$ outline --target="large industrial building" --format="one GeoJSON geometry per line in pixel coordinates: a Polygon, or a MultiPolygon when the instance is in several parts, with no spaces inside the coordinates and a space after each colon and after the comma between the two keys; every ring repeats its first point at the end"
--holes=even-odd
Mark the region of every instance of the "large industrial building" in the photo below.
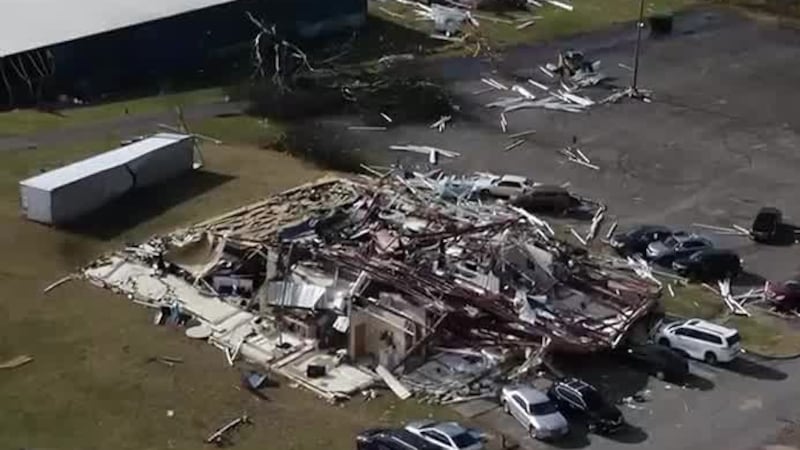
{"type": "Polygon", "coordinates": [[[4,104],[13,104],[41,96],[42,91],[92,96],[140,81],[180,75],[224,71],[220,66],[232,52],[240,52],[259,30],[246,18],[249,12],[266,24],[275,25],[280,34],[299,39],[312,39],[346,31],[360,26],[366,21],[366,0],[82,0],[79,5],[61,0],[4,0],[0,17],[0,101],[4,104]]]}

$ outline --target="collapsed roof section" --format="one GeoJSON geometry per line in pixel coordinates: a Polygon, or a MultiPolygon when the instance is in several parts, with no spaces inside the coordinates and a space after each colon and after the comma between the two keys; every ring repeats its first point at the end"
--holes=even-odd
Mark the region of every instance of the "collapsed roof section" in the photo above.
{"type": "Polygon", "coordinates": [[[351,307],[384,307],[381,294],[394,293],[427,313],[417,324],[424,333],[426,341],[435,335],[440,345],[455,347],[501,346],[535,347],[547,338],[555,348],[582,353],[616,345],[631,325],[653,307],[659,288],[653,282],[636,278],[627,267],[615,268],[603,260],[556,239],[552,228],[534,215],[503,202],[487,203],[441,195],[448,177],[392,172],[380,176],[354,179],[327,179],[291,190],[208,221],[172,236],[175,243],[200,234],[264,255],[273,255],[274,266],[271,274],[269,267],[259,295],[262,305],[277,307],[329,309],[346,316],[351,307]],[[297,270],[314,270],[317,280],[297,281],[297,270]]]}

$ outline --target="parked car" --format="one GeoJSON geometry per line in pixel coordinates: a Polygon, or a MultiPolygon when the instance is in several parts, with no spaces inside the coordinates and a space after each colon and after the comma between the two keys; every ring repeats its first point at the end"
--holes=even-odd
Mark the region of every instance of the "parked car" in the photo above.
{"type": "Polygon", "coordinates": [[[531,387],[525,386],[507,386],[502,389],[501,396],[501,403],[505,412],[517,419],[533,438],[542,439],[553,439],[561,437],[567,434],[569,430],[568,423],[564,417],[559,411],[557,405],[544,393],[531,387]]]}
{"type": "Polygon", "coordinates": [[[574,196],[566,189],[560,186],[542,185],[535,185],[516,197],[513,202],[514,206],[522,208],[530,212],[535,213],[564,214],[568,213],[582,206],[582,201],[578,198],[574,196]]]}
{"type": "Polygon", "coordinates": [[[596,388],[584,381],[574,378],[569,378],[555,382],[548,391],[548,396],[558,404],[561,411],[581,414],[588,418],[590,428],[604,434],[612,433],[620,429],[624,424],[624,419],[620,410],[603,398],[596,388]]]}
{"type": "Polygon", "coordinates": [[[730,279],[736,277],[742,270],[742,260],[735,252],[728,250],[723,250],[711,248],[699,251],[685,258],[678,259],[673,262],[672,267],[679,275],[696,280],[711,280],[730,279]]]}
{"type": "Polygon", "coordinates": [[[685,257],[704,249],[713,248],[713,243],[707,239],[695,234],[679,233],[675,233],[662,241],[657,241],[648,245],[646,252],[647,258],[661,264],[671,264],[675,259],[685,257]]]}
{"type": "Polygon", "coordinates": [[[424,439],[404,429],[371,429],[360,433],[356,438],[356,450],[440,450],[440,447],[430,443],[424,439]]]}
{"type": "Polygon", "coordinates": [[[643,225],[634,228],[626,232],[615,234],[609,242],[612,248],[622,255],[644,254],[650,243],[663,241],[674,233],[667,227],[656,225],[643,225]]]}
{"type": "Polygon", "coordinates": [[[800,280],[789,280],[784,282],[779,282],[767,281],[764,286],[765,298],[769,302],[779,310],[784,311],[794,311],[800,309],[800,280]]]}
{"type": "Polygon", "coordinates": [[[685,380],[689,373],[689,365],[686,358],[668,347],[657,344],[646,344],[640,345],[620,347],[615,350],[615,354],[624,362],[653,376],[659,379],[679,382],[685,380]]]}
{"type": "Polygon", "coordinates": [[[725,327],[700,319],[691,319],[668,324],[660,329],[657,336],[657,342],[662,345],[667,346],[682,352],[695,359],[702,360],[710,364],[714,364],[718,362],[729,362],[738,356],[741,351],[740,336],[736,329],[725,327]]]}
{"type": "Polygon", "coordinates": [[[452,422],[420,421],[410,423],[404,428],[408,431],[424,439],[430,443],[436,445],[439,449],[456,450],[479,450],[483,449],[483,444],[480,438],[481,433],[476,430],[467,429],[457,423],[452,422]]]}
{"type": "Polygon", "coordinates": [[[527,192],[535,186],[530,180],[524,177],[515,175],[505,175],[498,177],[490,177],[479,179],[474,186],[475,191],[483,198],[491,197],[508,198],[514,198],[527,192]]]}
{"type": "Polygon", "coordinates": [[[778,233],[779,228],[782,222],[782,212],[776,208],[770,207],[764,207],[759,210],[753,222],[751,229],[751,237],[758,242],[770,242],[774,241],[778,233]]]}

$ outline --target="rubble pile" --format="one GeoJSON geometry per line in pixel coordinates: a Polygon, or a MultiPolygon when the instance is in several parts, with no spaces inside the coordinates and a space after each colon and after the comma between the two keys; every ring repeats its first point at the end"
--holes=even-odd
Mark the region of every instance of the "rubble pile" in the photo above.
{"type": "Polygon", "coordinates": [[[525,369],[547,348],[572,352],[589,352],[615,346],[635,322],[653,309],[660,287],[651,280],[639,278],[629,266],[611,263],[557,239],[552,226],[532,213],[503,201],[489,201],[451,189],[459,177],[394,170],[372,177],[327,179],[304,185],[189,228],[107,256],[83,271],[96,284],[123,292],[135,301],[158,309],[163,318],[184,318],[190,337],[205,338],[225,351],[231,365],[240,356],[281,374],[327,398],[340,398],[362,390],[381,377],[396,393],[423,392],[439,401],[486,394],[492,387],[480,379],[500,376],[499,363],[523,356],[525,369]],[[475,364],[462,370],[462,378],[443,376],[438,382],[423,373],[454,369],[455,364],[441,364],[454,353],[475,364]]]}

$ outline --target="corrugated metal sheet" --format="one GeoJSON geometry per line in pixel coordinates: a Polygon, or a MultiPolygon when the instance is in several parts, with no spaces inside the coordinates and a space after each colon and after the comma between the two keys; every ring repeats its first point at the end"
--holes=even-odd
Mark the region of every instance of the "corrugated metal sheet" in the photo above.
{"type": "Polygon", "coordinates": [[[310,309],[316,309],[320,303],[323,297],[326,292],[326,288],[312,284],[281,281],[274,281],[269,283],[267,295],[267,303],[273,305],[287,307],[310,309]]]}

